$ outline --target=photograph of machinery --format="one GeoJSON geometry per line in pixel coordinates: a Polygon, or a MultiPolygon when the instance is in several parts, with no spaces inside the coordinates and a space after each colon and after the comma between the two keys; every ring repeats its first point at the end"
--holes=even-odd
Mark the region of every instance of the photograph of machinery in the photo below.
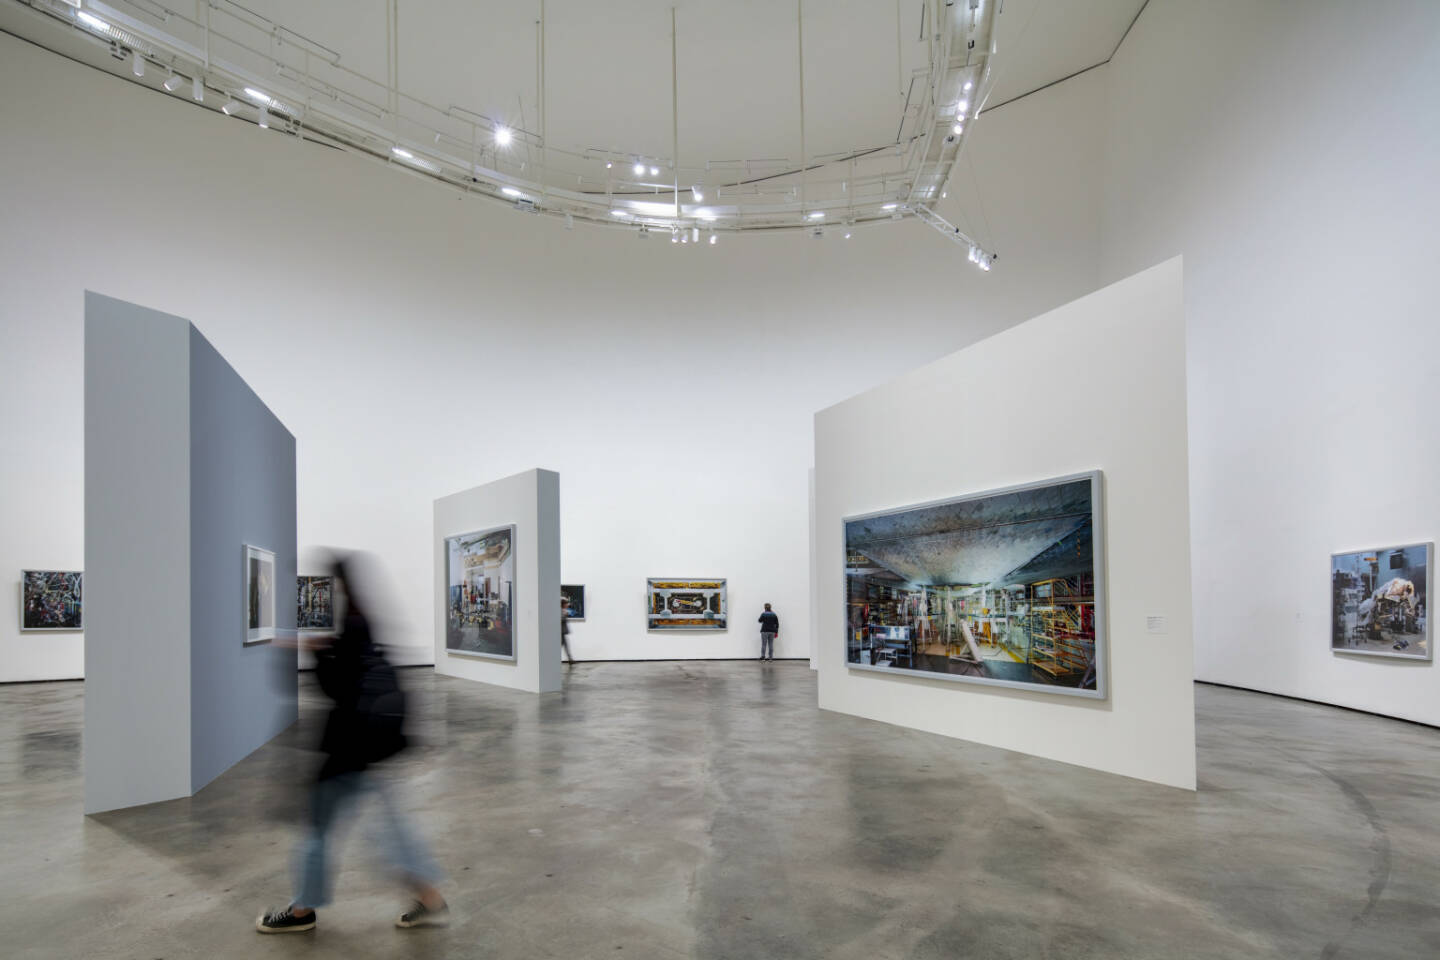
{"type": "Polygon", "coordinates": [[[511,525],[446,538],[448,596],[446,650],[453,654],[511,660],[515,659],[513,620],[515,568],[515,527],[511,525]]]}
{"type": "Polygon", "coordinates": [[[296,626],[300,630],[328,630],[334,628],[333,585],[333,576],[297,576],[298,605],[296,626]]]}
{"type": "Polygon", "coordinates": [[[22,570],[21,625],[21,631],[73,631],[83,629],[83,573],[79,572],[22,570]]]}
{"type": "Polygon", "coordinates": [[[585,620],[585,585],[561,585],[561,591],[563,604],[566,618],[573,620],[585,620]]]}
{"type": "Polygon", "coordinates": [[[727,625],[726,579],[689,580],[658,578],[649,578],[647,582],[647,629],[652,630],[695,630],[714,631],[725,630],[727,625]]]}
{"type": "Polygon", "coordinates": [[[1430,660],[1432,653],[1427,612],[1432,543],[1394,547],[1332,555],[1332,650],[1336,652],[1430,660]]]}
{"type": "Polygon", "coordinates": [[[1086,474],[845,520],[847,662],[854,667],[1097,697],[1106,695],[1100,472],[1086,474]]]}

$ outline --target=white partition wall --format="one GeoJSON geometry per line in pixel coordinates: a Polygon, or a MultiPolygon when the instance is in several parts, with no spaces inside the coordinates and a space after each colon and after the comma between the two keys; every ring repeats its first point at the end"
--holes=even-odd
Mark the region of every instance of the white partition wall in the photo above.
{"type": "Polygon", "coordinates": [[[560,609],[559,475],[552,471],[535,469],[435,500],[432,551],[435,559],[435,670],[442,674],[539,693],[561,689],[560,609]],[[466,655],[447,649],[448,611],[447,537],[512,526],[514,530],[514,600],[511,612],[514,660],[466,655]]]}
{"type": "Polygon", "coordinates": [[[1187,789],[1196,785],[1188,516],[1185,345],[1181,261],[1177,258],[995,336],[817,414],[815,422],[819,697],[820,707],[1187,789]],[[852,669],[846,666],[842,518],[1095,470],[1103,470],[1109,696],[1097,700],[852,669]]]}

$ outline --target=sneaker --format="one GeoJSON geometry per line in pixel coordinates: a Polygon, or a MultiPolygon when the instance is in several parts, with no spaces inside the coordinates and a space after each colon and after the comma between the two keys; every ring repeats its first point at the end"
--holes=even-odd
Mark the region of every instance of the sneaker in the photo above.
{"type": "Polygon", "coordinates": [[[395,926],[402,928],[407,928],[428,926],[433,927],[443,927],[448,925],[450,917],[448,903],[436,909],[432,910],[419,901],[415,901],[396,919],[395,926]]]}
{"type": "Polygon", "coordinates": [[[281,910],[267,912],[256,920],[256,930],[262,933],[280,933],[301,932],[316,929],[316,915],[314,911],[302,918],[295,916],[292,910],[293,904],[281,910]]]}

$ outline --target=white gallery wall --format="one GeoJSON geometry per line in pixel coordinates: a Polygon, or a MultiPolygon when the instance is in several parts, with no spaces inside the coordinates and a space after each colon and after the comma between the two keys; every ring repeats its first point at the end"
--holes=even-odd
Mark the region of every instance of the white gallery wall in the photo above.
{"type": "Polygon", "coordinates": [[[190,318],[296,436],[300,573],[322,544],[371,550],[392,572],[387,634],[417,663],[432,660],[432,502],[438,497],[543,464],[561,473],[562,582],[587,584],[587,620],[572,627],[577,658],[732,657],[758,654],[754,619],[768,600],[784,619],[777,657],[808,656],[808,489],[813,411],[1093,289],[1097,279],[1103,77],[1092,75],[999,110],[974,129],[973,171],[952,184],[947,213],[967,217],[1001,254],[1004,267],[984,276],[966,264],[964,251],[913,220],[856,230],[854,238],[728,237],[697,249],[601,228],[575,227],[469,199],[377,163],[258,128],[77,65],[9,36],[0,36],[0,89],[0,140],[0,364],[0,578],[0,681],[80,676],[81,637],[18,633],[17,583],[21,567],[78,568],[82,559],[82,291],[86,288],[190,318]],[[721,635],[647,635],[643,615],[646,576],[727,576],[734,627],[721,635]]]}
{"type": "Polygon", "coordinates": [[[1440,176],[1440,4],[1423,0],[1380,3],[1151,0],[1110,66],[1102,273],[1106,282],[1184,252],[1189,343],[1192,526],[1197,677],[1440,724],[1440,665],[1331,654],[1329,554],[1440,538],[1440,437],[1434,422],[1440,391],[1440,176]]]}
{"type": "Polygon", "coordinates": [[[1196,771],[1186,432],[1185,345],[1181,261],[1177,257],[816,414],[816,522],[819,700],[820,707],[1192,790],[1196,771]],[[1100,700],[849,667],[845,658],[847,627],[843,519],[1093,471],[1103,472],[1103,550],[1095,573],[1106,594],[1102,628],[1108,662],[1108,696],[1100,700]],[[854,437],[887,433],[908,454],[899,461],[854,456],[854,437]],[[1005,442],[1010,433],[1030,442],[1005,442]]]}

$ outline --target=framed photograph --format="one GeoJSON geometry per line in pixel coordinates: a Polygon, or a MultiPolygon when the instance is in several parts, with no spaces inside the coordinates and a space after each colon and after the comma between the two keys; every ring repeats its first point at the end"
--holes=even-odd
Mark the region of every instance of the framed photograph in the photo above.
{"type": "Polygon", "coordinates": [[[1096,471],[843,519],[845,656],[849,668],[1093,698],[1107,696],[1102,474],[1096,471]]]}
{"type": "Polygon", "coordinates": [[[1428,618],[1428,600],[1434,543],[1425,543],[1333,554],[1331,560],[1332,596],[1332,652],[1430,661],[1434,657],[1428,618]]]}
{"type": "Polygon", "coordinates": [[[585,620],[585,585],[562,585],[561,592],[566,618],[575,621],[585,620]]]}
{"type": "Polygon", "coordinates": [[[333,630],[335,626],[333,596],[333,576],[297,576],[297,596],[298,600],[296,625],[298,630],[333,630]]]}
{"type": "Polygon", "coordinates": [[[272,551],[246,544],[244,551],[245,645],[267,642],[276,638],[277,613],[276,600],[275,555],[272,551]]]}
{"type": "Polygon", "coordinates": [[[23,570],[21,580],[20,631],[83,631],[83,572],[23,570]]]}
{"type": "Polygon", "coordinates": [[[727,629],[728,612],[725,579],[693,579],[649,578],[647,582],[647,629],[651,631],[691,630],[696,631],[722,631],[727,629]]]}
{"type": "Polygon", "coordinates": [[[515,552],[516,526],[507,526],[451,536],[445,539],[447,563],[447,623],[446,646],[448,654],[512,661],[516,659],[513,616],[515,608],[515,552]]]}

